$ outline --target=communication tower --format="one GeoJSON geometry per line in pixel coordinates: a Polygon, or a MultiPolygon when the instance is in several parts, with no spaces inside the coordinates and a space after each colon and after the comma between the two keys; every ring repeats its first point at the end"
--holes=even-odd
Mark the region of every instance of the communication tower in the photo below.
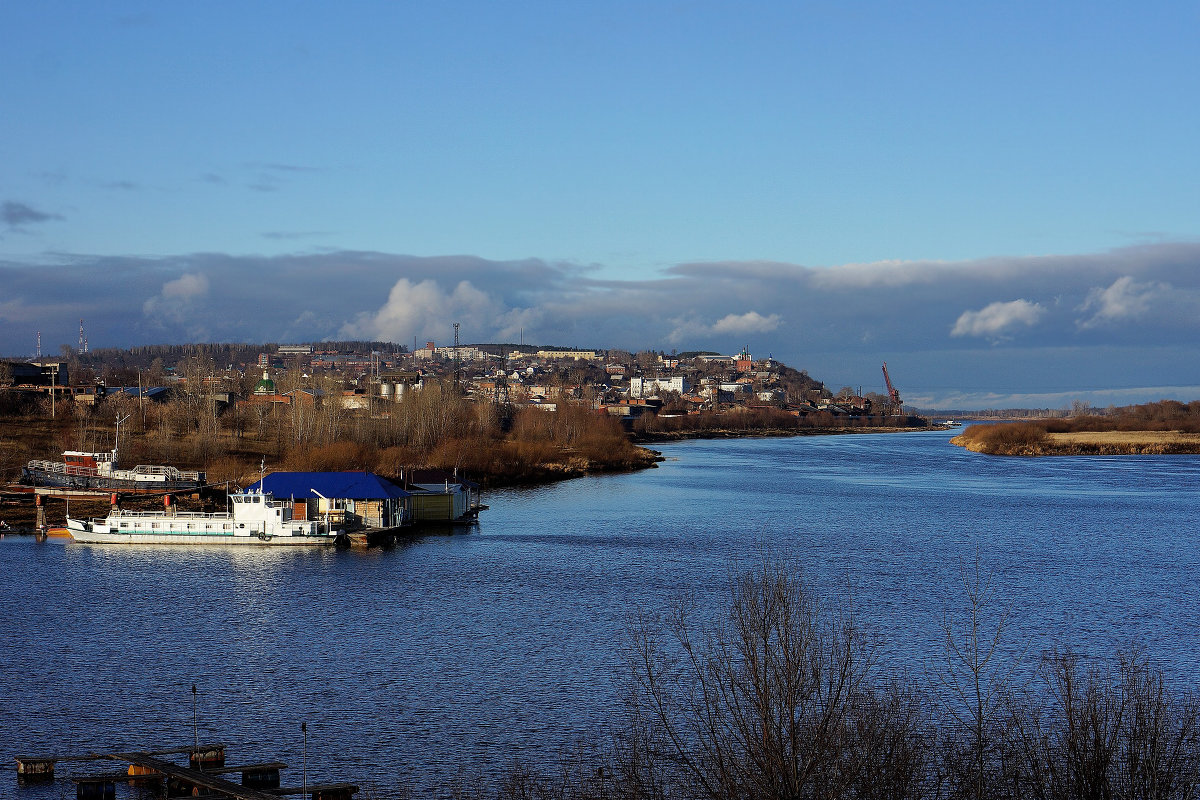
{"type": "Polygon", "coordinates": [[[88,346],[84,326],[84,320],[81,318],[79,322],[78,351],[81,354],[86,354],[88,351],[88,346]]]}

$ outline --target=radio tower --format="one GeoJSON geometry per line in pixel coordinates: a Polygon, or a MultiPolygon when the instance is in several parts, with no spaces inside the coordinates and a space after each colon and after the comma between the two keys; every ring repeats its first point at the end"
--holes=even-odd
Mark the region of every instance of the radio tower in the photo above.
{"type": "Polygon", "coordinates": [[[80,354],[86,354],[88,351],[88,346],[84,328],[84,321],[81,317],[80,321],[78,345],[78,350],[80,354]]]}
{"type": "Polygon", "coordinates": [[[36,359],[40,360],[42,356],[41,339],[41,334],[39,329],[36,336],[36,359]]]}

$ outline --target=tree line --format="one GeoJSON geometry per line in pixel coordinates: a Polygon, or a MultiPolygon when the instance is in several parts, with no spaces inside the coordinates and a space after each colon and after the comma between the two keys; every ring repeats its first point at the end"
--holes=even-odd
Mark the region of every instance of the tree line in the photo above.
{"type": "Polygon", "coordinates": [[[409,391],[397,402],[371,399],[367,408],[354,408],[337,376],[286,374],[277,381],[277,393],[290,393],[291,402],[219,402],[206,381],[213,375],[209,358],[191,358],[181,362],[178,372],[184,379],[166,400],[157,403],[119,392],[95,406],[60,402],[53,418],[48,397],[0,410],[19,424],[5,425],[0,479],[14,480],[25,462],[33,458],[53,459],[64,450],[108,450],[113,446],[114,419],[128,418],[120,430],[121,465],[168,464],[207,471],[210,482],[243,483],[256,477],[263,459],[275,470],[369,470],[393,479],[414,468],[456,469],[487,484],[522,483],[592,471],[629,469],[653,464],[654,454],[634,445],[618,421],[578,404],[559,403],[556,411],[472,401],[452,379],[428,380],[422,389],[409,391]]]}

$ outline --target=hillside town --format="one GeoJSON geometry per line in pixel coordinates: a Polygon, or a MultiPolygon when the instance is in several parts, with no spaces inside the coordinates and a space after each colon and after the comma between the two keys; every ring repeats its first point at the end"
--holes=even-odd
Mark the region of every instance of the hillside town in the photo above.
{"type": "Polygon", "coordinates": [[[820,413],[837,418],[900,414],[899,396],[851,389],[831,390],[821,382],[768,356],[756,357],[746,349],[731,355],[708,352],[675,353],[555,348],[500,344],[441,345],[431,341],[413,349],[382,343],[166,346],[84,352],[65,351],[60,358],[0,362],[0,383],[11,395],[94,407],[117,395],[141,399],[145,403],[163,403],[184,393],[201,396],[219,410],[331,405],[350,412],[386,414],[388,407],[432,382],[450,383],[473,402],[534,407],[551,412],[566,404],[603,412],[630,424],[648,415],[665,418],[771,408],[798,417],[820,413]]]}

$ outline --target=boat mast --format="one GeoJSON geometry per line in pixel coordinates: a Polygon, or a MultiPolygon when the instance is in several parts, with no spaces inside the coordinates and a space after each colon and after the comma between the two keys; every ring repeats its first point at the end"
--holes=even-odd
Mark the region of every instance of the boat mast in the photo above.
{"type": "Polygon", "coordinates": [[[129,415],[125,415],[124,417],[117,416],[115,428],[116,427],[114,443],[112,454],[112,463],[113,469],[117,467],[118,463],[119,433],[121,424],[129,419],[129,415]]]}

